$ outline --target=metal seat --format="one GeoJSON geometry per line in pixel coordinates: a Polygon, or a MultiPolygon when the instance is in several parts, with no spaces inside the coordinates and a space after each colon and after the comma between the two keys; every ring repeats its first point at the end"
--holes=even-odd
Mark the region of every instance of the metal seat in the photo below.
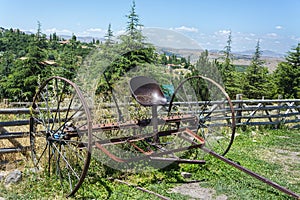
{"type": "Polygon", "coordinates": [[[136,100],[139,103],[144,106],[153,106],[164,105],[168,102],[164,95],[158,83],[154,80],[148,77],[142,76],[136,76],[138,77],[133,77],[130,81],[130,89],[133,96],[136,100]]]}

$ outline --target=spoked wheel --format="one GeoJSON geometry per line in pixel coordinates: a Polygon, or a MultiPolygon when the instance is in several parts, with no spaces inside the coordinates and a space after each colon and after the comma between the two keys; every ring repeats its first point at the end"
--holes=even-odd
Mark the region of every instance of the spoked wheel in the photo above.
{"type": "Polygon", "coordinates": [[[168,113],[169,117],[176,116],[181,116],[181,121],[177,123],[178,130],[184,130],[188,129],[200,136],[205,140],[205,146],[210,149],[221,155],[225,155],[229,150],[234,140],[235,128],[235,123],[234,110],[230,98],[222,87],[217,83],[211,79],[203,76],[193,76],[182,81],[175,90],[173,95],[170,101],[168,113]]]}
{"type": "Polygon", "coordinates": [[[82,93],[74,83],[62,77],[53,77],[46,80],[39,89],[34,98],[32,108],[32,114],[30,126],[30,140],[32,148],[32,155],[34,166],[45,173],[42,174],[48,175],[52,178],[56,178],[61,183],[57,185],[59,191],[63,191],[66,196],[71,196],[75,194],[83,182],[88,170],[91,157],[91,129],[92,131],[91,115],[82,93]]]}

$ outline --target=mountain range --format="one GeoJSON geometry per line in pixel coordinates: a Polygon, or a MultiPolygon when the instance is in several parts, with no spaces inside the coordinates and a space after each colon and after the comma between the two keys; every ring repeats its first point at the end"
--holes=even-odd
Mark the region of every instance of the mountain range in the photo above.
{"type": "MultiPolygon", "coordinates": [[[[146,41],[154,45],[160,49],[172,49],[173,51],[177,50],[187,50],[195,52],[198,51],[202,52],[204,49],[194,40],[178,32],[172,30],[159,28],[143,28],[142,31],[143,35],[146,36],[146,41]]],[[[104,41],[104,37],[82,36],[76,36],[78,41],[90,43],[94,40],[104,41]]],[[[266,49],[267,50],[262,50],[262,56],[265,57],[280,58],[284,58],[285,55],[266,49]]],[[[247,50],[245,51],[237,51],[232,53],[238,58],[249,58],[254,54],[254,50],[247,50]]],[[[62,38],[67,40],[71,39],[72,35],[58,35],[62,38]]],[[[208,49],[209,52],[214,53],[220,53],[222,50],[214,49],[208,49]]],[[[23,31],[27,34],[35,34],[29,31],[23,31]]],[[[4,28],[0,27],[3,32],[4,28]]]]}

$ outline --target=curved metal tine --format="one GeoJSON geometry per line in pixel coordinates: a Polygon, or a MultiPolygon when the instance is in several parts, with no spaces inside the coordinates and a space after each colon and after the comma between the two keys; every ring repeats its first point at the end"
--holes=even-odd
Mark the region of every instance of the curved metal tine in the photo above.
{"type": "MultiPolygon", "coordinates": [[[[206,82],[206,85],[208,89],[208,91],[212,92],[214,91],[215,93],[214,86],[212,83],[208,82],[206,82]]],[[[205,103],[203,107],[206,108],[210,105],[213,99],[211,98],[210,97],[208,101],[205,101],[205,103]]],[[[209,117],[218,106],[216,106],[211,109],[213,110],[209,110],[211,111],[205,116],[206,118],[209,117]]],[[[202,112],[199,114],[203,115],[205,113],[206,109],[202,109],[202,112]]],[[[214,95],[213,95],[209,93],[208,92],[208,96],[216,96],[214,95]]],[[[225,101],[225,100],[221,103],[223,104],[225,101]]]]}
{"type": "MultiPolygon", "coordinates": [[[[200,122],[201,118],[202,120],[201,115],[202,117],[205,112],[205,110],[211,102],[211,100],[208,101],[205,101],[204,105],[202,106],[200,106],[198,103],[199,107],[199,108],[200,111],[198,117],[199,121],[200,122]],[[201,107],[203,108],[201,109],[200,110],[201,107]]],[[[200,123],[199,123],[198,124],[198,128],[200,128],[200,123]]]]}
{"type": "MultiPolygon", "coordinates": [[[[183,86],[184,96],[187,97],[188,102],[189,101],[188,97],[189,97],[188,93],[186,91],[185,84],[181,85],[183,86]]],[[[192,108],[190,104],[188,104],[190,110],[192,110],[192,108]]],[[[184,99],[183,97],[182,99],[184,99]]]]}
{"type": "MultiPolygon", "coordinates": [[[[67,120],[69,113],[69,112],[71,108],[71,106],[73,102],[73,100],[76,94],[76,91],[74,91],[71,99],[70,100],[70,104],[69,102],[68,108],[64,121],[64,123],[65,121],[64,126],[68,120],[67,120]]],[[[66,126],[62,127],[65,128],[65,127],[66,126]]]]}
{"type": "MultiPolygon", "coordinates": [[[[61,188],[63,186],[62,183],[62,177],[63,179],[60,166],[60,155],[57,155],[57,158],[53,158],[56,160],[56,167],[55,165],[56,169],[56,173],[59,177],[61,185],[61,188]]],[[[61,150],[61,146],[60,144],[59,149],[57,152],[60,152],[61,150]]],[[[53,156],[56,157],[56,155],[53,156]]]]}
{"type": "MultiPolygon", "coordinates": [[[[213,132],[219,134],[219,132],[215,131],[215,130],[210,128],[209,126],[205,125],[204,126],[209,130],[211,131],[208,131],[212,133],[213,132]]],[[[209,145],[209,147],[210,145],[211,147],[210,142],[209,140],[206,140],[210,138],[206,138],[205,134],[206,135],[205,133],[204,135],[205,143],[209,145]]],[[[223,146],[219,144],[222,144],[217,140],[215,140],[219,145],[219,146],[225,153],[226,148],[223,148],[223,146]]],[[[231,139],[227,137],[225,137],[228,139],[231,139]]]]}
{"type": "MultiPolygon", "coordinates": [[[[76,171],[75,171],[67,160],[68,159],[64,156],[62,151],[58,150],[59,149],[56,145],[56,144],[53,143],[53,147],[57,150],[57,154],[58,153],[60,158],[58,159],[60,160],[62,159],[65,163],[68,169],[69,169],[68,171],[68,175],[69,185],[70,191],[73,191],[72,181],[71,177],[72,173],[79,181],[80,179],[80,175],[78,175],[76,171]]],[[[59,162],[56,167],[58,168],[57,170],[59,173],[60,181],[62,188],[63,186],[63,178],[60,167],[59,162]]],[[[64,147],[63,146],[59,146],[62,147],[64,150],[64,147]]]]}
{"type": "Polygon", "coordinates": [[[65,142],[65,144],[69,146],[71,148],[72,152],[74,152],[78,158],[79,156],[83,161],[84,158],[79,154],[77,153],[79,152],[75,151],[73,147],[74,147],[76,146],[72,146],[68,143],[76,144],[74,143],[79,144],[83,142],[72,140],[58,140],[61,142],[65,142]]]}
{"type": "MultiPolygon", "coordinates": [[[[64,161],[65,163],[72,172],[73,172],[74,176],[76,176],[76,177],[79,181],[80,177],[79,175],[78,177],[78,175],[71,166],[69,162],[68,162],[66,158],[62,153],[63,152],[58,151],[58,152],[64,161]]],[[[54,146],[57,151],[58,149],[58,148],[53,142],[53,146],[54,146]]]]}
{"type": "Polygon", "coordinates": [[[54,154],[51,154],[51,148],[52,150],[51,145],[52,144],[49,144],[48,153],[48,173],[50,177],[51,164],[50,166],[52,155],[54,154]]]}
{"type": "MultiPolygon", "coordinates": [[[[63,174],[61,173],[60,160],[60,155],[56,153],[54,153],[54,158],[56,161],[56,167],[55,165],[56,169],[56,175],[59,176],[61,188],[63,188],[63,174]]],[[[56,152],[61,152],[61,150],[62,146],[60,144],[59,149],[60,150],[56,150],[56,152]]],[[[54,149],[52,150],[55,151],[54,149]]]]}
{"type": "MultiPolygon", "coordinates": [[[[215,105],[217,106],[212,107],[212,109],[207,113],[209,114],[205,115],[206,118],[210,116],[213,112],[214,111],[220,106],[217,104],[215,105]]],[[[227,100],[225,99],[220,103],[218,104],[222,104],[227,100]]],[[[209,102],[211,103],[211,99],[209,102]]],[[[204,109],[203,112],[204,114],[204,109]]],[[[207,105],[208,105],[208,104],[207,103],[207,105]]]]}
{"type": "MultiPolygon", "coordinates": [[[[44,127],[46,127],[46,123],[43,116],[40,114],[40,115],[38,115],[43,117],[35,118],[37,117],[33,117],[35,121],[40,123],[43,124],[44,127]]],[[[39,111],[39,113],[41,113],[41,111],[38,105],[37,105],[36,109],[40,110],[39,111]]]]}
{"type": "Polygon", "coordinates": [[[188,94],[188,90],[186,88],[185,84],[182,85],[183,91],[183,96],[180,92],[176,94],[178,96],[176,97],[183,100],[185,99],[188,101],[186,102],[191,102],[191,104],[187,103],[190,110],[194,110],[194,107],[192,107],[192,104],[199,105],[199,103],[197,102],[193,102],[193,99],[189,99],[187,98],[191,95],[188,94]]]}
{"type": "Polygon", "coordinates": [[[68,171],[68,175],[69,185],[70,192],[74,191],[73,190],[72,181],[70,171],[68,171]]]}
{"type": "MultiPolygon", "coordinates": [[[[44,120],[42,122],[47,129],[48,130],[52,130],[53,130],[55,122],[57,117],[57,113],[59,112],[59,122],[61,122],[61,118],[59,110],[60,106],[61,100],[57,100],[58,102],[57,106],[57,110],[54,114],[49,106],[49,93],[48,88],[49,84],[47,84],[46,91],[46,98],[43,92],[41,95],[43,99],[46,103],[46,111],[50,113],[51,113],[51,119],[53,115],[54,115],[52,126],[51,129],[50,128],[50,119],[48,119],[48,122],[44,122],[46,121],[44,120]]],[[[68,107],[66,118],[63,124],[56,130],[60,130],[60,129],[65,126],[66,122],[67,122],[74,116],[71,116],[67,121],[67,116],[71,108],[71,105],[75,96],[76,92],[76,90],[73,94],[72,98],[69,105],[69,109],[68,107]]],[[[64,83],[64,90],[66,86],[66,83],[64,83]]],[[[62,92],[60,96],[62,99],[62,92]]],[[[43,116],[42,119],[44,119],[45,118],[43,116]]],[[[58,81],[55,78],[56,82],[58,81]]],[[[81,105],[81,107],[79,109],[83,107],[81,105]]],[[[41,120],[36,120],[39,121],[41,120]]],[[[40,113],[42,113],[41,111],[40,113]]]]}
{"type": "Polygon", "coordinates": [[[232,118],[232,114],[233,110],[232,112],[231,108],[222,107],[221,103],[222,105],[225,101],[226,103],[226,98],[223,102],[219,103],[216,107],[220,109],[220,111],[213,116],[215,117],[211,119],[215,119],[218,120],[218,118],[223,118],[225,122],[226,121],[229,127],[230,126],[232,125],[232,121],[230,119],[232,118]],[[231,111],[229,112],[226,111],[231,111]]]}
{"type": "MultiPolygon", "coordinates": [[[[43,112],[40,108],[38,104],[36,104],[36,107],[39,111],[39,116],[38,120],[37,118],[34,119],[38,122],[40,122],[44,125],[45,129],[47,126],[47,122],[46,124],[45,117],[40,113],[44,113],[43,112]]],[[[49,109],[48,102],[48,83],[47,86],[46,94],[44,93],[46,92],[41,92],[41,96],[44,102],[45,101],[46,103],[46,113],[49,109]],[[46,97],[44,96],[46,95],[46,97]]]]}
{"type": "Polygon", "coordinates": [[[75,97],[76,92],[75,90],[72,96],[71,100],[69,104],[65,118],[63,122],[65,122],[56,130],[60,130],[64,128],[65,128],[66,123],[70,121],[75,115],[75,113],[76,115],[79,110],[80,112],[80,109],[84,106],[79,107],[79,108],[73,115],[68,118],[69,112],[71,110],[71,106],[73,102],[74,97],[75,97]]]}
{"type": "MultiPolygon", "coordinates": [[[[65,124],[70,121],[71,121],[71,118],[72,120],[74,116],[80,111],[82,111],[79,109],[83,108],[83,104],[82,106],[80,106],[78,110],[67,119],[65,120],[64,124],[60,126],[57,130],[60,130],[65,127],[65,124]]],[[[86,125],[88,124],[86,123],[81,126],[82,127],[86,125]]]]}
{"type": "MultiPolygon", "coordinates": [[[[51,159],[57,160],[56,157],[56,153],[57,149],[56,151],[53,147],[52,149],[54,143],[53,143],[49,145],[49,149],[48,153],[49,151],[48,160],[48,172],[50,176],[51,174],[51,168],[52,166],[52,171],[54,166],[49,163],[51,163],[51,159]]],[[[56,168],[56,173],[57,171],[57,165],[55,166],[56,168]]]]}
{"type": "MultiPolygon", "coordinates": [[[[48,110],[51,114],[50,116],[52,116],[51,108],[50,110],[49,105],[49,93],[48,89],[49,85],[47,82],[46,93],[46,104],[47,112],[48,110]]],[[[47,130],[49,130],[50,126],[50,119],[48,119],[47,126],[47,130]]],[[[42,96],[43,98],[43,95],[42,96]]]]}
{"type": "MultiPolygon", "coordinates": [[[[59,121],[60,123],[60,114],[59,110],[60,108],[60,104],[62,100],[63,92],[65,90],[66,86],[66,82],[62,82],[64,83],[63,88],[60,92],[60,96],[57,95],[59,94],[56,94],[57,100],[56,99],[57,105],[57,109],[56,107],[57,111],[55,113],[51,130],[53,130],[55,122],[56,122],[57,115],[58,115],[59,121]]],[[[54,89],[57,93],[59,90],[59,88],[57,79],[53,79],[55,80],[55,85],[54,83],[55,87],[54,89]]]]}
{"type": "Polygon", "coordinates": [[[48,141],[42,153],[36,163],[36,164],[33,165],[37,168],[39,168],[38,165],[41,159],[46,151],[48,146],[48,141]]]}
{"type": "Polygon", "coordinates": [[[49,121],[45,121],[45,117],[41,114],[48,111],[51,115],[49,116],[52,116],[53,115],[51,110],[49,106],[49,91],[48,87],[49,89],[49,84],[47,83],[46,87],[45,85],[46,90],[42,92],[41,91],[41,96],[43,101],[46,102],[46,111],[41,110],[38,105],[38,104],[36,105],[39,111],[39,119],[36,119],[37,121],[42,122],[42,123],[47,130],[50,130],[50,119],[47,120],[49,121]]]}
{"type": "MultiPolygon", "coordinates": [[[[73,190],[72,181],[70,172],[68,169],[68,175],[69,187],[71,193],[73,190]]],[[[62,178],[61,180],[61,186],[62,184],[62,178]]],[[[62,146],[60,147],[64,148],[64,146],[62,146]]]]}

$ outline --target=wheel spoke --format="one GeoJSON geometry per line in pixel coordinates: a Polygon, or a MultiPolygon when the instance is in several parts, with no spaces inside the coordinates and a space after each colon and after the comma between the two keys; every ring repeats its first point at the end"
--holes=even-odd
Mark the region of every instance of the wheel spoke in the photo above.
{"type": "Polygon", "coordinates": [[[75,171],[67,159],[65,155],[63,155],[63,154],[56,145],[57,144],[53,144],[53,146],[57,151],[59,155],[59,158],[56,160],[59,161],[61,156],[61,158],[62,158],[65,163],[67,167],[68,168],[72,171],[75,177],[79,180],[79,176],[75,171]]]}
{"type": "Polygon", "coordinates": [[[91,115],[86,103],[78,87],[72,82],[64,78],[58,77],[51,77],[42,84],[34,98],[32,117],[33,124],[30,125],[32,132],[31,141],[34,166],[43,166],[50,176],[56,176],[60,182],[60,189],[68,196],[74,195],[82,183],[87,172],[91,157],[91,143],[90,139],[91,131],[91,115]],[[86,138],[86,142],[82,142],[82,138],[86,138]],[[83,131],[79,130],[85,126],[83,131]]]}

